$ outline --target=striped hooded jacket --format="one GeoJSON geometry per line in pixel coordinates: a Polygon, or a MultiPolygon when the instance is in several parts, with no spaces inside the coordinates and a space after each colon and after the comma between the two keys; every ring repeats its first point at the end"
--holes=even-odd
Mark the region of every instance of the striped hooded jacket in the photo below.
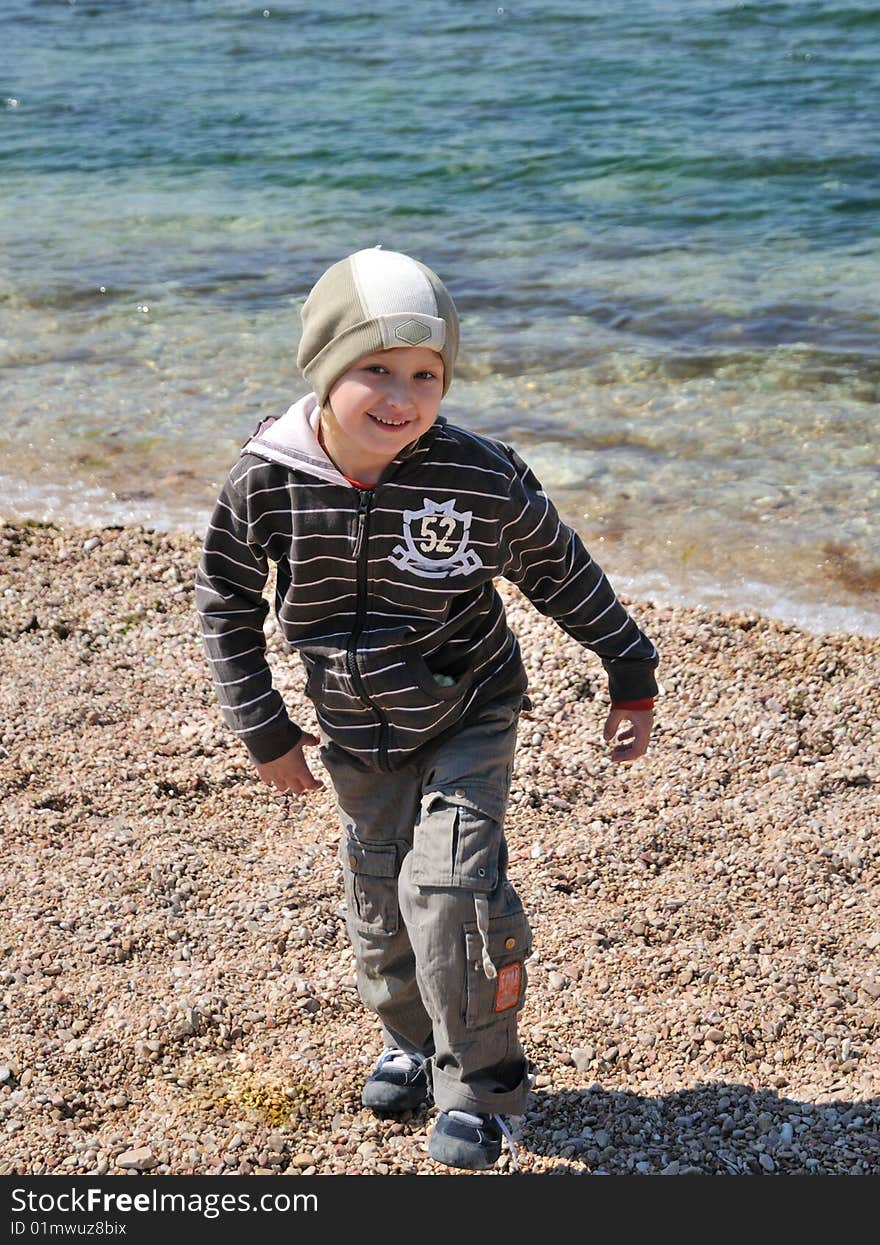
{"type": "Polygon", "coordinates": [[[271,561],[277,564],[275,610],[285,640],[301,656],[307,672],[306,690],[325,735],[364,767],[394,771],[426,744],[455,729],[484,702],[524,694],[527,680],[516,641],[492,579],[503,576],[517,585],[541,613],[602,658],[613,704],[655,696],[656,649],[620,604],[600,567],[590,558],[577,534],[563,523],[533,473],[510,447],[452,425],[441,415],[432,428],[393,459],[372,491],[353,487],[323,452],[316,437],[318,407],[310,394],[279,418],[262,422],[231,471],[210,520],[195,585],[204,641],[225,720],[258,763],[275,760],[296,744],[302,732],[289,718],[266,661],[263,627],[269,604],[262,594],[271,561]]]}

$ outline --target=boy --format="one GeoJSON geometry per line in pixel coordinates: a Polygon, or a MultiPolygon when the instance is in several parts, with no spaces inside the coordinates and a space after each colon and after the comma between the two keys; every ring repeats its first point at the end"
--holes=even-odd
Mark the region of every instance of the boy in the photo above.
{"type": "Polygon", "coordinates": [[[355,951],[360,999],[381,1018],[385,1048],[361,1098],[376,1112],[401,1113],[433,1100],[440,1111],[428,1147],[433,1159],[457,1168],[490,1168],[499,1156],[505,1116],[524,1112],[531,1079],[517,1033],[531,943],[527,917],[506,875],[507,851],[503,831],[517,721],[528,682],[493,579],[503,574],[569,634],[600,655],[609,678],[612,707],[605,726],[606,742],[629,720],[611,755],[620,762],[643,755],[651,730],[657,652],[623,608],[575,533],[561,522],[539,483],[512,448],[448,424],[438,411],[452,379],[459,339],[458,317],[450,295],[434,272],[405,255],[374,248],[348,256],[321,276],[303,307],[298,364],[314,391],[279,418],[264,420],[233,468],[212,517],[197,578],[197,598],[206,646],[225,719],[249,750],[261,780],[281,792],[304,793],[318,786],[302,749],[318,743],[341,810],[347,929],[355,951]],[[262,624],[269,606],[262,596],[270,559],[277,564],[276,614],[286,639],[301,654],[321,740],[289,721],[266,662],[262,624]]]}

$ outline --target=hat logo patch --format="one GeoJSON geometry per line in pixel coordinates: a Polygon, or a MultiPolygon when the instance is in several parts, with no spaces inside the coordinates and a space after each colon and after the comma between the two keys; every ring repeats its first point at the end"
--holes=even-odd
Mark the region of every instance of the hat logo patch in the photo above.
{"type": "Polygon", "coordinates": [[[411,318],[396,326],[394,330],[394,336],[411,346],[417,346],[430,339],[432,335],[431,329],[423,323],[411,318]]]}

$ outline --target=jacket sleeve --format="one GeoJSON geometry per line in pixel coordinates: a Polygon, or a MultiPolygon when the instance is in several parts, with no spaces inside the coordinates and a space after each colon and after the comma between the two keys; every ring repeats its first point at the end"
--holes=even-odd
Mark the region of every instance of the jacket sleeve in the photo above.
{"type": "Polygon", "coordinates": [[[196,574],[196,603],[204,644],[224,719],[246,746],[254,762],[265,763],[284,755],[301,738],[302,730],[289,720],[281,695],[274,687],[267,659],[263,625],[270,603],[261,595],[268,577],[268,557],[255,537],[245,501],[236,488],[231,474],[219,497],[208,526],[202,555],[196,574]]]}
{"type": "Polygon", "coordinates": [[[540,613],[553,618],[566,633],[599,656],[607,674],[612,704],[624,704],[654,697],[658,692],[654,671],[659,660],[656,649],[618,600],[601,567],[590,556],[577,533],[563,522],[532,471],[511,448],[505,448],[517,472],[511,487],[511,513],[501,531],[502,575],[518,586],[540,613]]]}

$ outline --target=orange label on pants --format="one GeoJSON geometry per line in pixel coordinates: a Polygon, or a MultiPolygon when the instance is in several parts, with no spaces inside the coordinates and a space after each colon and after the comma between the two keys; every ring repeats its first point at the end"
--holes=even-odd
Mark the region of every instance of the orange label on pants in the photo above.
{"type": "Polygon", "coordinates": [[[494,1009],[497,1013],[515,1006],[518,1001],[521,989],[523,964],[518,962],[503,967],[498,971],[494,1009]]]}

